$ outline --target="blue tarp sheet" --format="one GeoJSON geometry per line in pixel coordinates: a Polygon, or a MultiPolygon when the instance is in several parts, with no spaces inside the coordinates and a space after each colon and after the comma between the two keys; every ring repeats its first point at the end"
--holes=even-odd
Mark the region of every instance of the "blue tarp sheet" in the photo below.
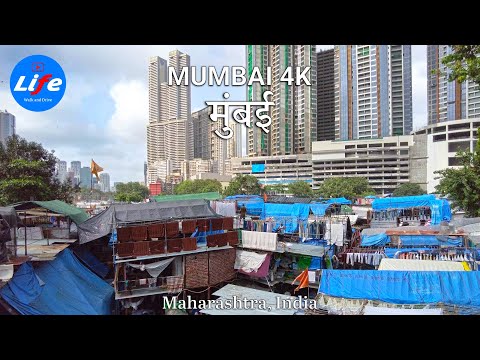
{"type": "Polygon", "coordinates": [[[417,247],[415,248],[406,248],[402,249],[396,248],[385,248],[384,251],[387,257],[390,258],[394,258],[395,254],[398,252],[399,254],[405,252],[413,252],[420,251],[431,252],[433,248],[417,247]]]}
{"type": "Polygon", "coordinates": [[[298,232],[298,220],[307,221],[310,210],[310,204],[287,204],[265,203],[264,211],[262,215],[262,219],[269,217],[273,217],[275,220],[277,229],[280,224],[285,226],[285,233],[293,233],[298,232]]]}
{"type": "Polygon", "coordinates": [[[400,238],[402,245],[409,246],[429,246],[434,245],[438,246],[441,245],[462,246],[462,239],[458,237],[450,237],[445,241],[440,240],[434,235],[401,235],[400,238]]]}
{"type": "Polygon", "coordinates": [[[109,269],[107,265],[103,263],[89,251],[84,246],[80,246],[74,249],[74,253],[86,266],[96,274],[102,278],[105,278],[109,271],[109,269]]]}
{"type": "Polygon", "coordinates": [[[384,233],[379,233],[381,234],[367,235],[362,235],[361,240],[361,246],[383,246],[387,244],[391,241],[390,237],[384,233]]]}
{"type": "Polygon", "coordinates": [[[248,215],[259,216],[263,213],[264,209],[264,204],[263,199],[262,201],[250,202],[246,202],[245,204],[246,210],[247,208],[246,214],[248,215]]]}
{"type": "Polygon", "coordinates": [[[263,210],[264,202],[263,198],[257,195],[234,195],[232,196],[227,196],[224,200],[233,200],[237,201],[237,206],[241,208],[244,204],[247,210],[247,215],[261,216],[263,210]]]}
{"type": "Polygon", "coordinates": [[[429,271],[388,271],[366,270],[323,270],[319,292],[332,296],[356,299],[376,300],[399,304],[417,304],[437,303],[441,302],[449,305],[480,306],[480,271],[445,271],[441,272],[429,271]]]}
{"type": "Polygon", "coordinates": [[[419,196],[396,197],[375,199],[372,203],[372,210],[377,211],[391,209],[406,209],[416,207],[430,207],[432,215],[431,222],[432,225],[438,225],[442,220],[451,221],[451,213],[450,206],[447,200],[443,199],[436,199],[434,195],[421,195],[419,196]]]}
{"type": "Polygon", "coordinates": [[[313,214],[317,216],[324,216],[326,211],[332,204],[310,204],[310,208],[313,214]]]}
{"type": "Polygon", "coordinates": [[[417,207],[430,206],[432,201],[436,201],[435,195],[422,195],[418,196],[395,197],[385,198],[379,198],[375,199],[372,203],[372,209],[376,211],[378,210],[393,209],[403,209],[417,207]]]}
{"type": "Polygon", "coordinates": [[[113,287],[101,279],[86,267],[75,257],[70,249],[64,249],[53,261],[45,262],[34,269],[30,262],[24,263],[15,273],[13,277],[0,291],[1,297],[20,313],[26,315],[106,315],[111,314],[111,308],[114,291],[113,287]]]}
{"type": "Polygon", "coordinates": [[[328,200],[327,203],[330,204],[336,204],[349,205],[353,202],[343,197],[339,197],[341,198],[333,198],[328,200]]]}

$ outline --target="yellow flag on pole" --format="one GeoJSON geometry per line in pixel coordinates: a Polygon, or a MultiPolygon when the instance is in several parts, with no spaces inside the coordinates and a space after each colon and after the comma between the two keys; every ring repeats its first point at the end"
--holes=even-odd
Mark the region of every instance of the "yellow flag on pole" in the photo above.
{"type": "Polygon", "coordinates": [[[95,163],[93,159],[91,161],[91,173],[95,175],[98,181],[99,178],[98,173],[104,170],[103,168],[96,163],[95,163]]]}

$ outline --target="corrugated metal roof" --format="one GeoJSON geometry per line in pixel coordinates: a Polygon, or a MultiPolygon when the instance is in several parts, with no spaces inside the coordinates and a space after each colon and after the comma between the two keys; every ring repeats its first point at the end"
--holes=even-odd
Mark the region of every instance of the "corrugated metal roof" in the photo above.
{"type": "Polygon", "coordinates": [[[228,284],[212,294],[221,298],[217,299],[222,302],[228,299],[234,304],[235,299],[238,299],[238,304],[242,304],[235,309],[209,309],[201,310],[202,313],[213,315],[292,315],[299,310],[298,309],[282,308],[283,303],[282,300],[288,300],[292,301],[298,298],[281,294],[230,284],[228,284]],[[253,306],[247,309],[251,303],[247,301],[247,306],[243,305],[243,299],[252,300],[259,304],[261,303],[266,305],[266,310],[259,309],[258,307],[253,306]]]}

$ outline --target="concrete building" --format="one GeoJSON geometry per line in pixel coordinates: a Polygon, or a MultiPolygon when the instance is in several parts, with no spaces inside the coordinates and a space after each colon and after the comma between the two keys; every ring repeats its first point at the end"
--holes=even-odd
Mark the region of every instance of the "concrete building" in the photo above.
{"type": "Polygon", "coordinates": [[[400,135],[409,135],[412,129],[412,90],[411,67],[411,45],[336,45],[334,50],[335,104],[335,140],[341,140],[375,138],[400,135]]]}
{"type": "Polygon", "coordinates": [[[258,178],[260,183],[265,185],[286,184],[297,181],[305,181],[312,184],[312,167],[311,154],[301,154],[297,155],[271,156],[236,158],[231,158],[232,175],[240,174],[247,175],[252,175],[258,178]]]}
{"type": "Polygon", "coordinates": [[[146,187],[148,183],[147,181],[148,167],[147,162],[144,162],[144,184],[146,187]]]}
{"type": "Polygon", "coordinates": [[[203,173],[213,173],[215,168],[218,167],[215,163],[217,162],[213,160],[197,159],[192,159],[194,160],[184,161],[182,164],[181,173],[184,180],[192,179],[195,175],[203,173]]]}
{"type": "Polygon", "coordinates": [[[56,176],[58,180],[62,183],[66,181],[67,177],[67,163],[68,162],[59,160],[56,164],[56,176]]]}
{"type": "Polygon", "coordinates": [[[159,160],[148,166],[148,173],[147,178],[148,184],[156,183],[160,181],[164,182],[168,175],[172,174],[172,166],[171,168],[172,161],[168,159],[166,160],[159,160]]]}
{"type": "Polygon", "coordinates": [[[15,135],[16,127],[16,120],[14,115],[7,112],[7,110],[4,111],[0,110],[0,143],[6,144],[6,139],[11,136],[15,135]]]}
{"type": "Polygon", "coordinates": [[[189,179],[194,180],[198,179],[203,180],[218,180],[222,185],[223,189],[225,189],[229,184],[232,179],[232,175],[222,175],[214,173],[202,172],[194,175],[189,179]]]}
{"type": "Polygon", "coordinates": [[[477,141],[477,130],[480,126],[480,117],[475,118],[447,121],[429,125],[413,133],[419,145],[417,149],[418,158],[414,162],[417,169],[424,167],[425,171],[417,175],[420,181],[422,178],[425,183],[428,193],[435,192],[435,186],[439,184],[439,179],[434,179],[438,176],[434,172],[448,168],[454,168],[460,164],[455,154],[461,150],[474,151],[477,141]]]}
{"type": "Polygon", "coordinates": [[[326,141],[313,143],[312,166],[313,187],[317,188],[325,180],[332,177],[366,177],[371,187],[380,195],[392,193],[400,184],[410,182],[410,163],[409,159],[410,147],[414,145],[413,136],[409,135],[387,137],[380,139],[372,139],[341,141],[326,141]]]}
{"type": "MultiPolygon", "coordinates": [[[[149,64],[149,123],[147,127],[147,167],[151,166],[158,161],[171,160],[170,171],[180,170],[182,161],[192,159],[194,151],[193,136],[193,125],[191,121],[191,104],[190,85],[168,85],[166,60],[156,57],[152,57],[149,64]]],[[[169,52],[169,67],[173,67],[179,75],[182,68],[190,66],[190,56],[177,50],[169,52]]],[[[147,182],[152,177],[147,173],[147,182]]]]}
{"type": "Polygon", "coordinates": [[[480,117],[480,87],[473,82],[468,80],[462,83],[448,81],[448,76],[452,71],[442,64],[442,59],[453,52],[451,45],[427,45],[427,76],[428,88],[427,92],[428,96],[428,124],[432,124],[445,121],[474,118],[480,117]]]}
{"type": "Polygon", "coordinates": [[[90,188],[91,186],[92,176],[90,167],[82,167],[80,171],[80,187],[83,188],[90,188]]]}
{"type": "MultiPolygon", "coordinates": [[[[110,177],[109,173],[103,172],[99,174],[100,182],[100,190],[103,192],[110,192],[110,177]]],[[[141,184],[144,185],[144,183],[141,184]]]]}
{"type": "MultiPolygon", "coordinates": [[[[311,142],[317,140],[317,102],[316,45],[246,45],[246,52],[248,77],[252,74],[254,67],[258,67],[263,77],[266,78],[268,68],[272,69],[272,86],[262,86],[257,82],[247,88],[247,101],[263,101],[263,92],[272,91],[273,95],[270,99],[276,104],[271,107],[270,116],[272,121],[268,135],[255,125],[248,129],[247,138],[247,155],[251,157],[262,156],[274,156],[311,153],[311,142]],[[299,68],[311,67],[306,77],[310,80],[311,86],[305,84],[289,86],[280,80],[287,67],[299,68]]],[[[258,120],[252,110],[251,119],[253,124],[258,120]]]]}
{"type": "Polygon", "coordinates": [[[334,140],[335,138],[335,79],[334,74],[335,70],[334,63],[334,49],[327,50],[324,50],[317,53],[317,141],[334,140]]]}
{"type": "Polygon", "coordinates": [[[72,160],[70,169],[74,174],[74,178],[73,182],[76,186],[77,185],[80,183],[80,178],[81,162],[79,161],[73,161],[72,160]]]}

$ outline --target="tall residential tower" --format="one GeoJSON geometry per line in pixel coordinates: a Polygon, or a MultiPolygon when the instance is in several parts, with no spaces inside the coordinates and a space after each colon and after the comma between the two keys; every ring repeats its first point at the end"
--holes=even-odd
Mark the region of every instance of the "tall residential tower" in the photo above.
{"type": "MultiPolygon", "coordinates": [[[[147,127],[147,164],[149,169],[155,167],[155,173],[159,171],[158,167],[168,159],[170,166],[168,172],[180,170],[182,162],[193,158],[193,125],[191,119],[191,104],[190,85],[168,85],[167,80],[168,70],[166,60],[158,57],[151,57],[149,64],[149,123],[147,127]]],[[[183,67],[190,67],[190,56],[175,49],[169,53],[169,67],[173,67],[178,75],[183,67]]],[[[148,180],[151,184],[153,176],[149,175],[148,180]]]]}
{"type": "Polygon", "coordinates": [[[0,110],[0,143],[6,144],[6,139],[11,136],[15,135],[16,123],[15,116],[9,113],[5,110],[5,111],[0,110]]]}
{"type": "Polygon", "coordinates": [[[409,134],[412,129],[412,90],[411,67],[411,45],[336,45],[334,50],[335,104],[335,140],[376,138],[389,136],[409,134]]]}
{"type": "Polygon", "coordinates": [[[317,141],[334,140],[335,138],[335,116],[334,69],[334,49],[320,51],[317,55],[317,136],[317,141]]]}
{"type": "Polygon", "coordinates": [[[442,64],[442,59],[447,55],[452,53],[452,49],[450,45],[428,45],[427,49],[428,109],[428,124],[453,120],[467,119],[480,116],[480,87],[471,81],[468,80],[462,83],[448,81],[448,75],[452,71],[442,64]]]}
{"type": "MultiPolygon", "coordinates": [[[[273,96],[269,99],[276,104],[271,108],[270,115],[272,121],[269,134],[264,133],[260,128],[253,126],[248,129],[247,140],[247,156],[257,156],[299,154],[311,153],[311,143],[317,139],[317,102],[316,45],[246,45],[247,71],[248,78],[257,66],[265,79],[268,66],[272,71],[272,86],[261,86],[259,82],[247,87],[247,101],[263,101],[263,92],[272,90],[273,96]],[[311,83],[310,87],[304,83],[298,86],[279,81],[287,67],[292,67],[294,76],[296,67],[303,69],[310,67],[307,77],[311,83]]],[[[252,122],[258,121],[252,111],[252,122]]]]}

